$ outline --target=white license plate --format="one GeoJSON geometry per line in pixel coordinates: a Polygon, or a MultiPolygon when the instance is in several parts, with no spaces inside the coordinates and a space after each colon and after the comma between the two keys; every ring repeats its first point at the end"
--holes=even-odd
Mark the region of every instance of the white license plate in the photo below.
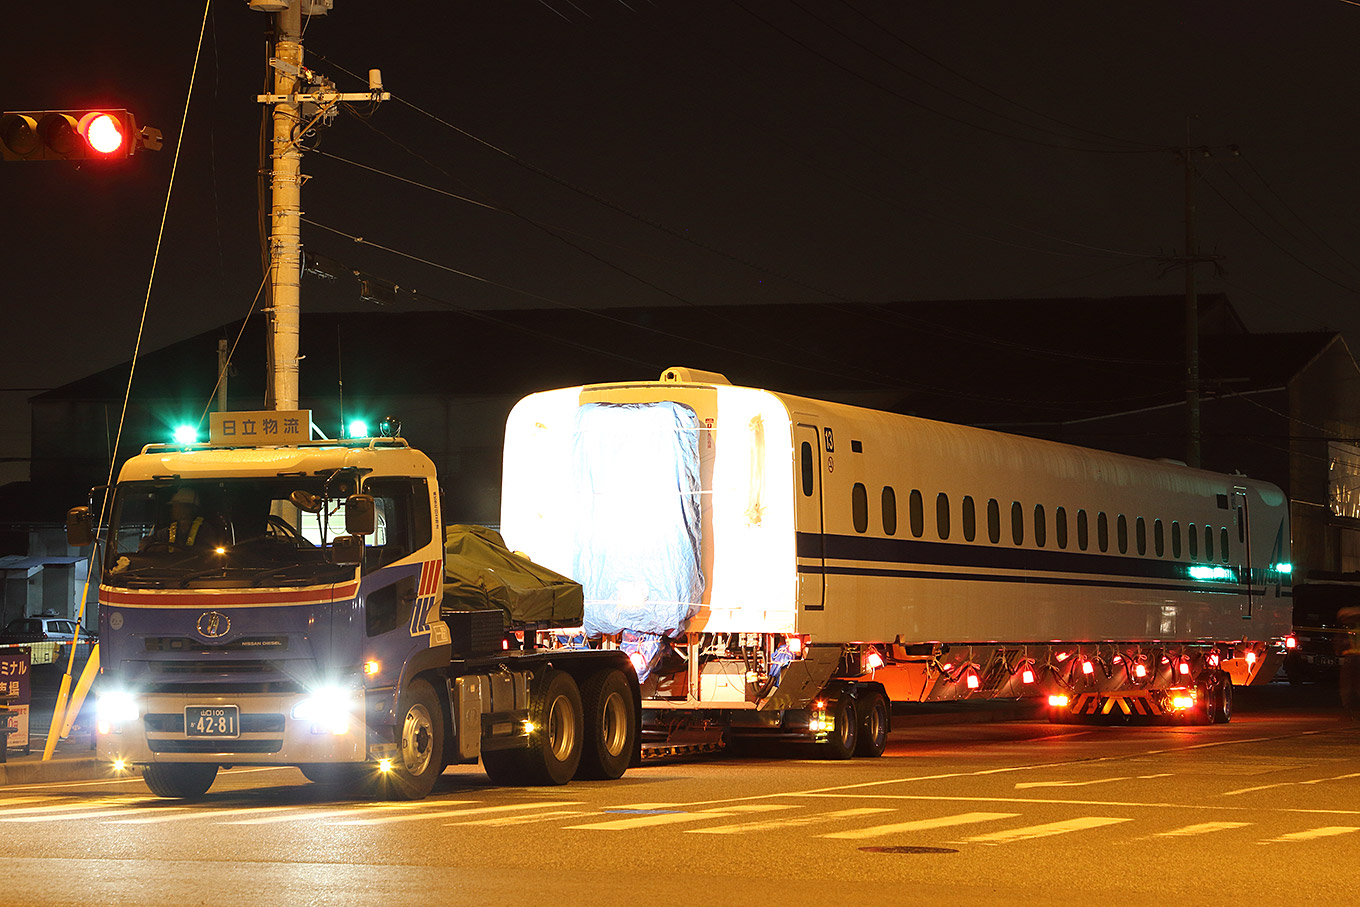
{"type": "Polygon", "coordinates": [[[234,738],[239,736],[239,710],[236,705],[229,706],[190,706],[185,708],[185,736],[200,737],[234,738]]]}

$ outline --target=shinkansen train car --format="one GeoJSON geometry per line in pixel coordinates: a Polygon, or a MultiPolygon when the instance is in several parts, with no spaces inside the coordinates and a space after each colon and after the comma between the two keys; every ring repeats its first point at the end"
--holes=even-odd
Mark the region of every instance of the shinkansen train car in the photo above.
{"type": "Polygon", "coordinates": [[[630,648],[653,712],[673,726],[680,712],[700,711],[740,732],[811,736],[836,751],[872,752],[886,730],[888,701],[1046,695],[1059,718],[1092,712],[1132,716],[1188,715],[1227,721],[1233,687],[1265,677],[1290,626],[1289,524],[1286,496],[1269,483],[1117,454],[738,386],[717,375],[673,367],[658,381],[593,385],[534,393],[516,405],[507,423],[501,529],[509,544],[585,586],[587,617],[575,644],[630,648]]]}

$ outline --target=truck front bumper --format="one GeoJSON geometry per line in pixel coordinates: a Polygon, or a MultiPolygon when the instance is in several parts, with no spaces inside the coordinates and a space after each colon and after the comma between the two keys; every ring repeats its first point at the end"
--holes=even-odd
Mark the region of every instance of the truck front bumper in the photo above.
{"type": "Polygon", "coordinates": [[[167,763],[195,763],[285,765],[363,762],[369,758],[362,692],[356,691],[347,721],[324,723],[293,717],[295,708],[308,696],[297,694],[156,694],[137,697],[137,717],[121,721],[98,721],[96,728],[96,757],[101,760],[131,764],[167,763]],[[236,734],[229,736],[191,734],[186,731],[186,710],[190,708],[233,708],[237,710],[236,734]]]}

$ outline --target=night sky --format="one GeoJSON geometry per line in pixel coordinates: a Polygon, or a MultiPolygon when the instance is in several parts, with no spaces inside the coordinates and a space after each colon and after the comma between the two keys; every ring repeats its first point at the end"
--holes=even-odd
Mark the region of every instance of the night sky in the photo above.
{"type": "MultiPolygon", "coordinates": [[[[1196,145],[1199,247],[1222,259],[1199,269],[1201,291],[1227,293],[1253,331],[1341,329],[1360,351],[1356,79],[1353,73],[1360,7],[1345,0],[1185,0],[907,3],[882,0],[507,0],[406,4],[337,0],[332,14],[310,20],[304,40],[307,64],[346,91],[362,90],[368,68],[380,68],[394,101],[346,112],[308,141],[303,199],[306,250],[402,288],[391,307],[522,308],[1180,294],[1183,276],[1167,260],[1185,252],[1180,145],[1196,145]]],[[[256,195],[267,17],[239,0],[212,3],[191,96],[188,90],[205,7],[199,0],[145,0],[141,3],[8,4],[0,105],[6,110],[122,106],[165,133],[165,149],[113,164],[2,163],[5,354],[0,359],[0,457],[27,454],[27,395],[132,358],[187,97],[188,116],[141,344],[150,350],[246,315],[262,278],[256,195]]],[[[371,311],[352,281],[304,281],[304,311],[371,311]]],[[[0,482],[24,477],[24,463],[0,464],[0,482]]]]}

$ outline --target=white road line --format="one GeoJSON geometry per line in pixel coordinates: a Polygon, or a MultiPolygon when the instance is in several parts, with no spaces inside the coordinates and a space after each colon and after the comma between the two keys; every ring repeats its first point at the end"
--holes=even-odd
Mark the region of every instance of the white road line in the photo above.
{"type": "Polygon", "coordinates": [[[546,812],[515,816],[501,816],[493,818],[446,823],[446,827],[459,826],[477,826],[500,827],[518,825],[591,815],[598,815],[595,810],[551,810],[546,812]]]}
{"type": "Polygon", "coordinates": [[[518,810],[544,809],[548,808],[579,805],[579,801],[555,801],[553,802],[531,802],[494,806],[481,806],[450,810],[440,810],[432,812],[349,820],[329,823],[338,826],[389,824],[399,822],[422,821],[467,815],[518,810]]]}
{"type": "Polygon", "coordinates": [[[685,830],[686,834],[738,834],[804,827],[825,822],[892,812],[890,808],[863,807],[840,810],[806,816],[802,816],[685,830]]]}
{"type": "Polygon", "coordinates": [[[692,812],[671,812],[636,816],[608,821],[567,826],[570,829],[605,830],[623,831],[649,827],[728,817],[745,813],[792,809],[798,808],[791,805],[761,804],[747,804],[692,812]]]}
{"type": "MultiPolygon", "coordinates": [[[[393,809],[400,810],[428,808],[429,805],[422,803],[405,803],[403,804],[366,804],[355,807],[308,812],[305,807],[293,807],[295,811],[287,815],[273,816],[231,821],[223,824],[238,825],[258,825],[294,821],[308,821],[339,816],[350,816],[360,811],[393,809]]],[[[443,803],[452,802],[474,802],[472,801],[442,801],[443,803]]]]}
{"type": "Polygon", "coordinates": [[[298,806],[279,806],[275,807],[249,807],[229,809],[200,809],[193,813],[118,820],[112,824],[149,824],[199,819],[210,820],[219,819],[225,816],[259,814],[269,812],[277,812],[287,810],[297,810],[298,806]]]}
{"type": "Polygon", "coordinates": [[[1034,839],[1107,826],[1132,821],[1127,818],[1093,817],[1075,819],[999,831],[972,837],[965,840],[969,843],[992,844],[1001,844],[1034,839]]]}
{"type": "Polygon", "coordinates": [[[950,816],[881,825],[826,834],[818,836],[824,838],[857,840],[894,834],[900,834],[946,827],[1012,818],[1018,815],[1013,813],[973,812],[950,816]]]}
{"type": "Polygon", "coordinates": [[[784,796],[809,798],[892,800],[934,802],[961,802],[1021,804],[1068,805],[1078,806],[1171,809],[1185,811],[1277,812],[1355,816],[1360,815],[1360,809],[1331,808],[1309,809],[1286,807],[1237,806],[1204,804],[1143,801],[1127,801],[981,796],[912,795],[902,794],[801,794],[784,794],[784,796]]]}
{"type": "Polygon", "coordinates": [[[1360,772],[1326,778],[1316,779],[1299,782],[1301,784],[1315,784],[1338,780],[1342,780],[1360,777],[1360,772]]]}
{"type": "Polygon", "coordinates": [[[1256,786],[1225,792],[1219,796],[1234,796],[1246,793],[1277,788],[1292,785],[1298,782],[1280,782],[1269,784],[1256,786]]]}
{"type": "Polygon", "coordinates": [[[1220,831],[1246,827],[1252,824],[1247,822],[1209,822],[1189,825],[1181,828],[1156,833],[1150,837],[1182,837],[1200,835],[1220,831]]]}
{"type": "Polygon", "coordinates": [[[1360,827],[1348,826],[1327,826],[1304,831],[1290,833],[1259,843],[1281,843],[1303,841],[1336,836],[1360,831],[1360,827]]]}
{"type": "Polygon", "coordinates": [[[23,807],[14,807],[0,810],[0,817],[26,813],[43,812],[54,812],[92,810],[107,807],[119,807],[137,805],[148,805],[159,801],[154,798],[114,798],[108,799],[100,799],[58,804],[50,802],[44,805],[39,805],[23,807]]]}
{"type": "Polygon", "coordinates": [[[1088,786],[1127,780],[1131,780],[1131,776],[1123,776],[1119,777],[1106,778],[1082,781],[1049,781],[1027,782],[1017,782],[1014,787],[1018,790],[1045,787],[1073,787],[1088,786]]]}
{"type": "Polygon", "coordinates": [[[3,805],[19,803],[31,803],[36,802],[42,799],[48,799],[50,801],[57,798],[20,797],[0,799],[0,805],[3,805]]]}
{"type": "Polygon", "coordinates": [[[187,806],[146,806],[121,809],[105,810],[82,813],[76,812],[57,815],[38,815],[18,817],[9,817],[0,820],[6,822],[25,822],[30,823],[96,819],[142,812],[149,810],[178,811],[188,809],[187,806]]]}

